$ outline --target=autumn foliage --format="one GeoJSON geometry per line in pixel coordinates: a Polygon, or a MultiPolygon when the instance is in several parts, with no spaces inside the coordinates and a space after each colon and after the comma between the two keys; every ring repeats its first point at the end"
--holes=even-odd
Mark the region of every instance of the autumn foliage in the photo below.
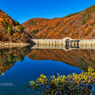
{"type": "Polygon", "coordinates": [[[68,16],[61,18],[46,19],[42,18],[34,18],[29,20],[21,25],[21,24],[14,20],[6,13],[1,10],[0,11],[0,41],[4,41],[19,42],[29,42],[29,38],[27,37],[34,38],[53,39],[61,39],[66,37],[70,37],[74,39],[94,39],[95,37],[95,5],[92,6],[80,12],[68,15],[68,16]]]}
{"type": "Polygon", "coordinates": [[[29,88],[27,89],[32,88],[36,93],[36,91],[40,91],[40,92],[44,94],[42,95],[56,95],[57,92],[57,95],[67,95],[65,94],[70,95],[93,95],[95,90],[94,91],[95,79],[95,72],[93,68],[92,67],[88,67],[88,72],[83,72],[79,74],[73,73],[66,76],[67,75],[61,75],[58,73],[57,72],[57,77],[54,75],[53,75],[50,77],[44,76],[46,75],[41,74],[39,78],[36,79],[36,83],[35,81],[30,81],[29,84],[30,82],[30,86],[26,86],[28,85],[24,86],[29,88]]]}
{"type": "Polygon", "coordinates": [[[65,17],[61,18],[47,19],[39,18],[35,18],[31,19],[24,23],[22,25],[26,27],[31,33],[32,35],[34,30],[36,31],[37,30],[39,31],[33,34],[37,37],[35,38],[48,38],[46,39],[51,38],[53,39],[58,38],[56,39],[61,38],[70,37],[74,39],[84,39],[89,38],[89,39],[93,38],[91,39],[95,38],[94,33],[95,35],[95,5],[92,6],[80,12],[73,14],[71,14],[65,17]]]}
{"type": "Polygon", "coordinates": [[[9,16],[7,16],[9,15],[1,10],[0,11],[0,41],[5,42],[29,42],[29,40],[27,36],[25,34],[23,38],[23,33],[24,33],[28,32],[24,29],[26,28],[24,27],[16,21],[14,20],[9,16]]]}

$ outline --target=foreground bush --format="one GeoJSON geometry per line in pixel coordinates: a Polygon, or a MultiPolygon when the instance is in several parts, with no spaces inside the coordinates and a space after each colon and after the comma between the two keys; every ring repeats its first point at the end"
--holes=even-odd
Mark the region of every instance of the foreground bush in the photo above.
{"type": "Polygon", "coordinates": [[[54,75],[49,78],[48,79],[45,75],[41,74],[39,78],[37,78],[36,83],[34,81],[30,81],[30,86],[28,86],[28,88],[32,88],[36,91],[40,91],[45,95],[65,95],[63,94],[68,95],[91,95],[89,94],[93,95],[90,93],[94,93],[92,89],[95,84],[95,73],[93,69],[94,68],[89,67],[88,70],[88,72],[83,72],[79,74],[74,73],[72,74],[66,75],[68,76],[56,74],[58,75],[57,78],[54,76],[56,75],[54,75]]]}

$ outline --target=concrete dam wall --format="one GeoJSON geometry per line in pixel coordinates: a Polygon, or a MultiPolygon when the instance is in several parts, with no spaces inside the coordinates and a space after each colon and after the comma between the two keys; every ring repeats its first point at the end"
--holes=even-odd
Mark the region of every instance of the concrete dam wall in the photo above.
{"type": "Polygon", "coordinates": [[[41,49],[64,49],[64,50],[68,49],[69,50],[77,48],[82,49],[95,49],[95,39],[91,40],[87,40],[73,39],[67,37],[63,39],[32,39],[32,41],[36,44],[31,48],[35,48],[36,50],[36,48],[41,49]]]}
{"type": "Polygon", "coordinates": [[[65,45],[65,43],[66,45],[65,40],[57,39],[32,39],[33,42],[35,42],[35,44],[61,44],[65,45]]]}

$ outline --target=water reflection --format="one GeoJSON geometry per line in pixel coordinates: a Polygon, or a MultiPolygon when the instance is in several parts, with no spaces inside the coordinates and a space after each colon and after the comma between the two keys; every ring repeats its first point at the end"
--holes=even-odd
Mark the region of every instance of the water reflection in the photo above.
{"type": "Polygon", "coordinates": [[[7,70],[9,70],[14,64],[14,63],[19,61],[19,60],[23,61],[25,56],[29,53],[29,49],[27,49],[31,47],[25,47],[23,48],[8,48],[0,49],[0,74],[1,74],[7,70]]]}
{"type": "MultiPolygon", "coordinates": [[[[66,75],[74,73],[74,72],[78,74],[82,72],[82,70],[85,71],[87,71],[88,66],[93,66],[95,70],[95,51],[93,50],[75,50],[67,51],[56,49],[31,49],[31,46],[27,46],[29,47],[19,48],[12,48],[0,49],[0,74],[4,73],[4,76],[0,75],[0,83],[13,83],[14,87],[4,86],[0,85],[0,94],[3,95],[25,95],[26,92],[31,95],[31,90],[29,90],[23,87],[24,84],[29,84],[29,81],[34,80],[39,77],[40,74],[43,74],[47,76],[55,75],[58,73],[66,75]],[[12,94],[10,94],[11,90],[12,92],[12,94]],[[8,93],[9,92],[9,94],[5,94],[8,93]]],[[[39,91],[38,94],[39,95],[39,91]]]]}
{"type": "MultiPolygon", "coordinates": [[[[54,74],[55,75],[57,75],[57,73],[63,74],[67,75],[74,72],[78,73],[78,74],[82,72],[82,70],[78,68],[71,66],[68,65],[62,62],[49,60],[42,60],[38,61],[36,60],[32,60],[26,57],[25,57],[22,63],[20,60],[19,62],[15,62],[14,64],[10,69],[10,70],[4,72],[4,76],[0,76],[0,83],[13,83],[14,86],[4,86],[0,85],[0,94],[3,95],[7,95],[4,93],[7,93],[7,91],[10,92],[12,92],[12,95],[26,95],[25,93],[29,94],[30,95],[31,95],[31,93],[34,95],[32,92],[34,91],[32,89],[28,89],[22,86],[25,84],[29,84],[29,81],[34,80],[38,79],[36,78],[39,77],[40,74],[44,74],[48,76],[50,76],[54,74]]],[[[40,95],[39,92],[36,92],[39,94],[35,94],[37,95],[40,95]]],[[[11,95],[10,93],[9,95],[11,95]]]]}
{"type": "Polygon", "coordinates": [[[79,68],[83,70],[83,71],[87,71],[88,66],[93,66],[95,70],[95,50],[87,49],[83,49],[85,50],[81,49],[68,51],[66,51],[59,49],[31,49],[31,46],[27,46],[29,47],[20,48],[0,49],[0,74],[7,70],[8,70],[12,67],[14,63],[20,60],[23,61],[24,57],[26,56],[31,59],[36,60],[47,60],[60,61],[67,64],[78,67],[79,68]]]}
{"type": "Polygon", "coordinates": [[[49,60],[50,59],[51,60],[64,62],[64,63],[75,66],[82,69],[83,71],[87,71],[88,66],[94,67],[95,70],[95,50],[87,49],[78,49],[77,51],[77,49],[69,51],[65,51],[60,49],[33,49],[27,56],[28,58],[36,60],[49,60]]]}

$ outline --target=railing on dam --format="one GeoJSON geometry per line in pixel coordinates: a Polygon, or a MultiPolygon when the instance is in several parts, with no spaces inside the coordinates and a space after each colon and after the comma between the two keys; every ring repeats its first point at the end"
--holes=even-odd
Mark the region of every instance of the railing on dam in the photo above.
{"type": "Polygon", "coordinates": [[[86,40],[76,39],[72,39],[67,37],[63,39],[32,39],[32,41],[36,44],[31,48],[34,49],[61,49],[66,50],[77,49],[75,48],[80,49],[95,49],[95,39],[91,40],[86,40]]]}

